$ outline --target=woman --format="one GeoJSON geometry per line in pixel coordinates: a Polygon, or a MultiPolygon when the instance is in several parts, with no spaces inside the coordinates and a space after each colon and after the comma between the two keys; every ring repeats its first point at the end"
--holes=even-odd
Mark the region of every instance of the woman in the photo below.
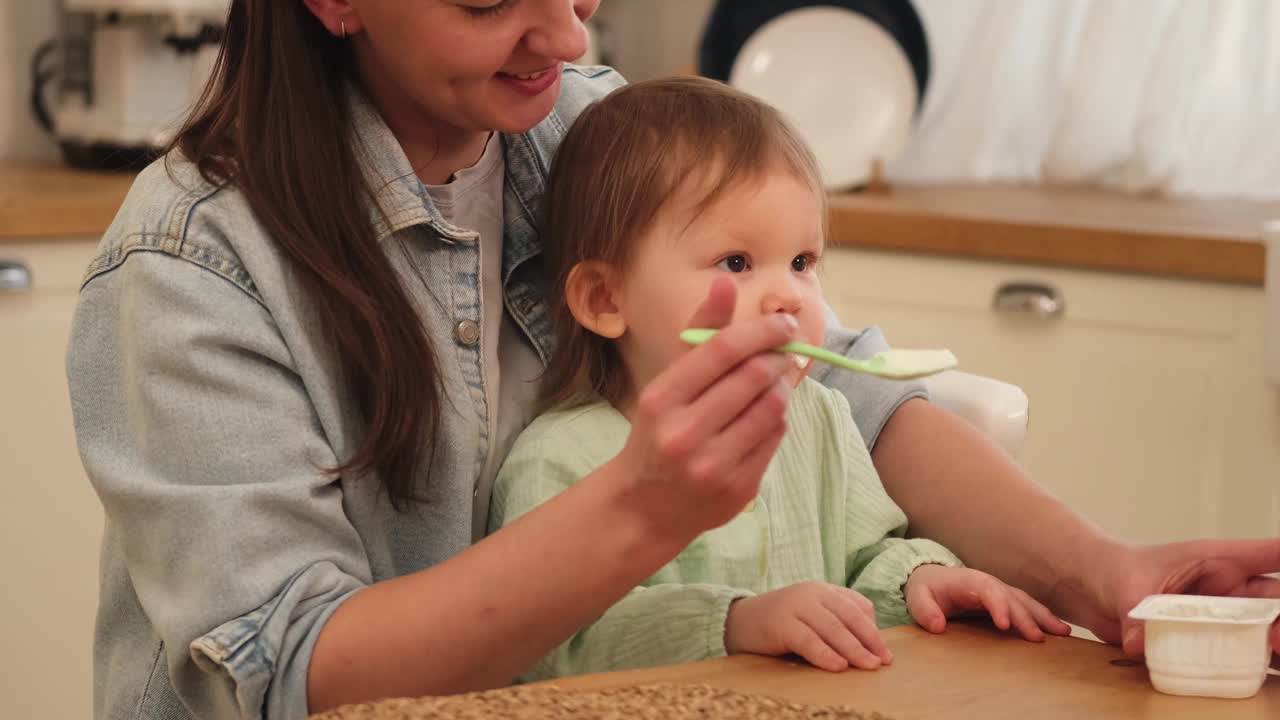
{"type": "MultiPolygon", "coordinates": [[[[81,453],[107,514],[95,664],[97,713],[105,717],[297,717],[348,702],[503,685],[663,564],[701,532],[729,520],[750,497],[782,433],[787,360],[765,351],[791,338],[796,326],[785,315],[727,327],[717,341],[691,352],[653,382],[626,448],[619,457],[522,520],[473,545],[497,465],[532,409],[533,382],[551,350],[535,219],[550,156],[580,108],[622,83],[611,70],[563,68],[586,47],[583,25],[599,0],[234,0],[215,82],[165,160],[141,174],[86,276],[69,351],[68,369],[81,453]]],[[[1042,597],[1064,616],[1119,642],[1122,616],[1145,593],[1178,590],[1280,594],[1256,574],[1280,569],[1280,542],[1212,542],[1135,549],[1110,539],[1052,499],[963,423],[926,403],[920,387],[842,380],[886,489],[912,519],[914,531],[946,543],[968,562],[1042,597]]],[[[723,327],[733,311],[733,285],[717,286],[689,324],[723,327]]],[[[838,332],[831,343],[859,356],[883,347],[878,334],[838,332]]],[[[1140,637],[1126,633],[1126,648],[1140,650],[1140,637]]]]}

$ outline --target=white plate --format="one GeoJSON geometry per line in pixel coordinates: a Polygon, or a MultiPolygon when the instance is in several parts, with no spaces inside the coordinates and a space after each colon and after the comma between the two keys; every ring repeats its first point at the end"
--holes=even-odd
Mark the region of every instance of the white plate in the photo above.
{"type": "Polygon", "coordinates": [[[792,11],[776,17],[750,36],[736,58],[728,82],[776,106],[794,125],[820,160],[827,189],[840,190],[859,185],[869,179],[874,158],[886,163],[903,150],[909,137],[919,96],[910,61],[893,36],[872,21],[853,11],[829,6],[818,6],[792,11]]]}

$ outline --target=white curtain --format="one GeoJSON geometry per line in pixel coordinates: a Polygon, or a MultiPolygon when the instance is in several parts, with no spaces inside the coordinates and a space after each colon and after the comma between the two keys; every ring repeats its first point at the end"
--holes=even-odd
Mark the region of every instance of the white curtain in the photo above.
{"type": "Polygon", "coordinates": [[[888,166],[889,177],[903,182],[1010,181],[1095,184],[1131,192],[1280,198],[1280,0],[914,0],[930,40],[933,72],[924,107],[908,150],[888,166]]]}

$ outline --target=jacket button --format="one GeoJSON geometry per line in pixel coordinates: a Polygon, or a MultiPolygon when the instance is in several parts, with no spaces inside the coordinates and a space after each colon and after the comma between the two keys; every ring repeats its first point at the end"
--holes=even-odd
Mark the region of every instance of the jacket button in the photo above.
{"type": "Polygon", "coordinates": [[[480,329],[478,323],[471,320],[464,320],[457,323],[454,329],[455,338],[458,343],[465,346],[474,346],[480,341],[480,329]]]}

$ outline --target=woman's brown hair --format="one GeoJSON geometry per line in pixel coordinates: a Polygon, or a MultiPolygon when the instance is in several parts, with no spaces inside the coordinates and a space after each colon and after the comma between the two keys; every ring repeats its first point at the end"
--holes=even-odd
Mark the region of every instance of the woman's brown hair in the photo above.
{"type": "Polygon", "coordinates": [[[441,386],[434,355],[423,326],[378,239],[370,217],[377,205],[352,146],[354,139],[346,85],[353,81],[349,43],[332,36],[300,0],[233,0],[212,79],[173,144],[212,184],[232,186],[243,194],[261,224],[294,265],[343,372],[346,390],[354,400],[364,426],[359,448],[332,471],[339,474],[377,474],[397,507],[420,495],[416,478],[425,448],[433,453],[441,386]]]}
{"type": "Polygon", "coordinates": [[[575,320],[566,298],[567,283],[575,265],[593,260],[622,271],[638,239],[676,192],[703,193],[693,204],[697,213],[710,206],[725,192],[777,169],[791,173],[823,195],[818,162],[793,127],[770,105],[718,82],[696,77],[675,77],[633,84],[620,89],[583,111],[567,134],[553,160],[548,189],[544,251],[551,278],[551,305],[556,338],[556,354],[542,382],[542,400],[547,407],[567,406],[598,398],[616,403],[627,389],[622,365],[611,340],[592,333],[575,320]]]}

